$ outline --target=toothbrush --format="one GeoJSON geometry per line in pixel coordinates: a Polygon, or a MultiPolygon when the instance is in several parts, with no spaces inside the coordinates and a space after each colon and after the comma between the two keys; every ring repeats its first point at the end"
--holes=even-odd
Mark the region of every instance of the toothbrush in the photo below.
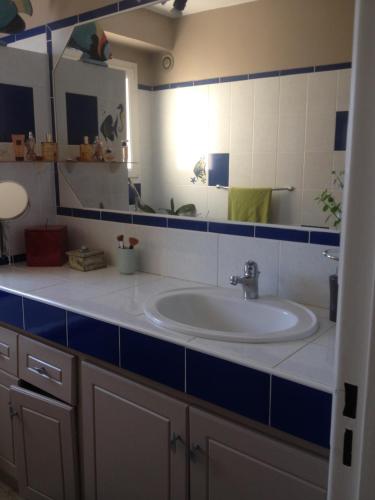
{"type": "Polygon", "coordinates": [[[124,236],[122,235],[118,235],[116,239],[117,239],[118,243],[118,247],[119,249],[123,249],[125,248],[124,245],[124,236]]]}

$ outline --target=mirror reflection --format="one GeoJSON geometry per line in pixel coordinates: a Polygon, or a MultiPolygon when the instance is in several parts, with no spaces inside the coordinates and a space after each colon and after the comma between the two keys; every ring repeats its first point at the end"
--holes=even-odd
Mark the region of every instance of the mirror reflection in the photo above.
{"type": "MultiPolygon", "coordinates": [[[[80,206],[124,211],[128,210],[237,221],[327,227],[339,227],[344,169],[349,101],[350,70],[345,64],[320,71],[316,64],[327,62],[314,56],[299,58],[283,46],[269,45],[271,37],[256,27],[264,8],[259,0],[202,12],[187,8],[183,16],[174,17],[170,3],[135,10],[76,27],[55,71],[56,112],[60,162],[60,196],[62,205],[72,206],[73,197],[80,206]]],[[[296,38],[302,34],[292,19],[277,28],[289,32],[290,46],[309,42],[296,38]]],[[[325,47],[326,56],[338,63],[345,62],[344,49],[325,47]]]]}

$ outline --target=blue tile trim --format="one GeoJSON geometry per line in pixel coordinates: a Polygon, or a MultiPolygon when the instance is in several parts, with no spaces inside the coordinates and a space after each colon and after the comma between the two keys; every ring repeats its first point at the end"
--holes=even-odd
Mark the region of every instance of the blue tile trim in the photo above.
{"type": "Polygon", "coordinates": [[[244,74],[242,75],[238,75],[230,76],[220,77],[220,83],[234,82],[239,81],[247,80],[249,79],[249,75],[248,74],[244,74]]]}
{"type": "Polygon", "coordinates": [[[330,447],[330,436],[332,396],[327,393],[274,376],[272,376],[271,420],[271,426],[305,440],[326,448],[330,447]]]}
{"type": "Polygon", "coordinates": [[[312,244],[316,244],[328,246],[333,247],[339,247],[340,245],[340,234],[336,233],[322,232],[311,232],[310,235],[310,243],[312,244]]]}
{"type": "Polygon", "coordinates": [[[119,9],[120,11],[129,9],[143,5],[147,5],[148,4],[155,0],[123,0],[119,2],[119,9]]]}
{"type": "Polygon", "coordinates": [[[315,72],[319,72],[336,70],[349,69],[353,66],[351,62],[345,62],[343,63],[338,63],[334,64],[322,65],[315,66],[315,72]]]}
{"type": "Polygon", "coordinates": [[[101,17],[115,13],[117,13],[119,9],[118,3],[114,3],[112,4],[82,13],[78,15],[79,22],[83,22],[101,17]]]}
{"type": "Polygon", "coordinates": [[[309,232],[305,231],[290,229],[277,228],[273,227],[260,226],[255,228],[255,237],[260,238],[279,240],[287,241],[309,243],[309,232]]]}
{"type": "Polygon", "coordinates": [[[194,81],[194,86],[207,85],[220,83],[220,79],[218,76],[217,78],[213,78],[205,79],[194,81]]]}
{"type": "Polygon", "coordinates": [[[119,327],[114,325],[78,314],[70,312],[67,312],[68,347],[103,360],[115,365],[119,366],[119,327]]]}
{"type": "Polygon", "coordinates": [[[139,90],[152,91],[154,90],[154,87],[149,85],[142,84],[138,84],[138,88],[139,90]]]}
{"type": "Polygon", "coordinates": [[[92,210],[81,209],[73,208],[72,211],[72,216],[74,217],[90,219],[100,220],[101,216],[101,212],[100,211],[92,210]]]}
{"type": "Polygon", "coordinates": [[[128,370],[183,392],[185,388],[185,350],[183,347],[155,338],[125,329],[120,329],[121,359],[121,367],[128,370]]]}
{"type": "Polygon", "coordinates": [[[191,87],[195,84],[194,83],[193,81],[188,81],[184,82],[179,82],[170,84],[170,88],[172,89],[179,88],[191,87]]]}
{"type": "Polygon", "coordinates": [[[280,73],[279,69],[275,71],[271,71],[256,73],[249,74],[249,79],[258,79],[263,78],[278,77],[280,73]]]}
{"type": "Polygon", "coordinates": [[[187,349],[186,370],[187,387],[186,392],[191,395],[218,405],[229,410],[266,424],[269,422],[269,410],[270,376],[257,370],[245,367],[208,355],[187,349]]]}
{"type": "Polygon", "coordinates": [[[167,218],[155,216],[151,216],[133,215],[133,224],[134,224],[159,227],[167,227],[167,218]]]}
{"type": "Polygon", "coordinates": [[[94,210],[89,210],[57,206],[57,215],[85,218],[130,224],[135,224],[156,227],[166,227],[176,229],[206,232],[247,237],[254,237],[266,239],[307,243],[331,246],[340,246],[340,234],[320,231],[307,231],[295,229],[261,226],[199,220],[161,217],[157,215],[144,215],[109,212],[94,210]]]}
{"type": "Polygon", "coordinates": [[[23,300],[24,308],[25,330],[48,340],[67,346],[66,325],[66,311],[62,309],[40,302],[25,298],[23,300]]]}
{"type": "Polygon", "coordinates": [[[1,38],[0,39],[0,45],[5,46],[9,44],[14,43],[16,40],[16,35],[12,34],[14,35],[8,35],[1,38]]]}
{"type": "Polygon", "coordinates": [[[22,297],[15,294],[9,293],[4,291],[0,291],[0,321],[14,326],[19,328],[23,328],[23,312],[22,297]]]}
{"type": "Polygon", "coordinates": [[[113,212],[108,212],[102,211],[101,214],[101,220],[106,221],[117,222],[121,223],[132,224],[132,215],[130,214],[119,213],[113,212]]]}
{"type": "Polygon", "coordinates": [[[53,31],[67,27],[74,25],[78,23],[78,16],[76,15],[74,16],[69,17],[56,21],[52,22],[48,24],[48,27],[53,31]]]}
{"type": "Polygon", "coordinates": [[[171,88],[170,85],[171,84],[164,84],[162,85],[158,85],[153,87],[154,92],[155,91],[166,90],[171,88]]]}
{"type": "Polygon", "coordinates": [[[336,112],[336,116],[335,139],[335,151],[345,151],[347,142],[347,134],[349,115],[348,111],[342,111],[336,112]]]}
{"type": "Polygon", "coordinates": [[[16,34],[16,41],[22,40],[28,38],[46,33],[46,25],[42,25],[24,31],[20,33],[16,34]]]}
{"type": "Polygon", "coordinates": [[[72,209],[67,207],[62,207],[58,206],[57,209],[57,215],[65,216],[69,216],[71,217],[73,216],[72,211],[72,209]]]}
{"type": "Polygon", "coordinates": [[[171,219],[167,219],[168,223],[168,228],[180,229],[196,231],[207,232],[208,228],[208,224],[206,221],[196,220],[190,220],[175,218],[169,218],[171,219]]]}
{"type": "Polygon", "coordinates": [[[280,70],[279,74],[280,76],[284,76],[300,74],[305,74],[314,72],[314,67],[312,66],[310,67],[306,67],[294,68],[282,70],[280,70]]]}
{"type": "Polygon", "coordinates": [[[212,233],[216,233],[230,235],[253,237],[255,233],[255,229],[254,226],[237,224],[229,224],[221,223],[209,222],[209,226],[208,231],[212,233]]]}

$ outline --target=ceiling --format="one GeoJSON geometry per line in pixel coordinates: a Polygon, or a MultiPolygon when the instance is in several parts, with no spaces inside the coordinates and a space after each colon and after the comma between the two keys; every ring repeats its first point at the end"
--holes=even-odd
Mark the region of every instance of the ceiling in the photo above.
{"type": "MultiPolygon", "coordinates": [[[[184,11],[184,15],[187,15],[205,11],[217,9],[252,2],[257,0],[188,0],[186,7],[184,11]]],[[[169,0],[163,5],[156,5],[150,8],[156,11],[165,15],[169,15],[171,10],[173,6],[173,0],[169,0]]]]}

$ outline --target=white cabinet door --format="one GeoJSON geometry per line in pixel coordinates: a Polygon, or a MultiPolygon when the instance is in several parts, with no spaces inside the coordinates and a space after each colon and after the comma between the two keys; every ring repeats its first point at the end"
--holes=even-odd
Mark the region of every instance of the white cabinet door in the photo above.
{"type": "Polygon", "coordinates": [[[186,426],[187,406],[178,401],[119,376],[87,363],[82,363],[81,380],[81,397],[82,407],[81,424],[83,448],[84,496],[85,500],[186,500],[187,483],[186,438],[186,426]]]}
{"type": "Polygon", "coordinates": [[[11,477],[15,477],[15,461],[14,438],[12,419],[10,413],[10,386],[18,384],[18,379],[15,377],[0,370],[0,470],[11,477]]]}
{"type": "Polygon", "coordinates": [[[191,485],[191,500],[322,500],[326,499],[327,461],[243,427],[236,425],[204,412],[191,408],[190,413],[190,431],[191,459],[190,463],[191,485]]]}
{"type": "Polygon", "coordinates": [[[25,500],[78,500],[79,496],[78,487],[78,460],[76,436],[75,413],[74,408],[66,404],[48,397],[17,387],[11,386],[10,394],[15,434],[15,451],[17,478],[20,494],[25,500]]]}

